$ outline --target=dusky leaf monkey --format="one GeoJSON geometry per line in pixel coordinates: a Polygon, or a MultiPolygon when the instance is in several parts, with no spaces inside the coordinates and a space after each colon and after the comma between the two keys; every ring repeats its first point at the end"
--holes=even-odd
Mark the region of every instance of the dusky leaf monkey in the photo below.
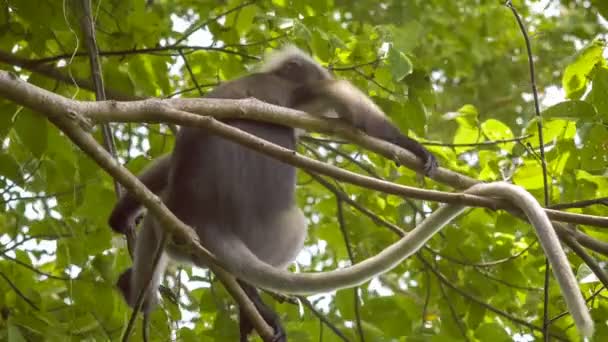
{"type": "MultiPolygon", "coordinates": [[[[235,261],[246,267],[251,259],[282,270],[295,259],[303,245],[307,230],[306,219],[295,202],[296,171],[294,167],[198,128],[180,127],[172,154],[161,157],[138,177],[154,193],[160,194],[164,203],[183,222],[195,229],[201,244],[221,260],[235,261]]],[[[316,115],[335,117],[352,125],[370,135],[396,144],[414,153],[423,163],[425,173],[431,173],[438,167],[435,157],[418,142],[402,134],[370,99],[347,81],[335,80],[328,71],[299,49],[289,45],[269,56],[259,72],[222,84],[205,97],[212,98],[239,99],[251,97],[272,104],[306,111],[316,115]]],[[[143,311],[148,314],[158,301],[156,292],[170,255],[175,260],[189,261],[189,257],[176,248],[168,247],[155,270],[151,264],[155,252],[159,247],[163,230],[151,215],[146,215],[137,238],[132,268],[121,275],[118,285],[128,303],[133,306],[140,290],[145,286],[148,279],[152,280],[145,297],[143,311]]],[[[286,148],[295,150],[296,134],[292,127],[269,123],[239,119],[226,119],[226,123],[286,148]]],[[[141,206],[130,194],[126,194],[116,204],[109,221],[114,230],[121,231],[133,223],[141,206]]],[[[282,341],[286,338],[275,313],[264,305],[253,287],[239,279],[240,284],[268,323],[275,329],[275,341],[282,341]]],[[[241,340],[245,341],[252,328],[246,317],[241,314],[240,321],[241,340]]]]}
{"type": "MultiPolygon", "coordinates": [[[[226,269],[241,279],[240,283],[267,322],[275,328],[275,340],[284,341],[285,336],[275,313],[264,305],[254,288],[241,280],[276,291],[299,294],[332,290],[359,285],[373,277],[389,270],[420,248],[439,230],[465,210],[459,203],[442,206],[399,241],[389,246],[377,255],[350,267],[320,274],[311,273],[293,274],[284,271],[284,267],[293,260],[302,246],[306,231],[306,224],[302,214],[294,203],[295,171],[293,167],[199,129],[185,127],[180,130],[172,156],[159,159],[140,176],[143,182],[161,196],[169,208],[183,221],[195,229],[202,245],[222,261],[226,269]],[[168,174],[167,179],[156,179],[168,174]]],[[[267,62],[264,71],[225,84],[211,93],[211,97],[235,98],[252,97],[275,104],[309,111],[316,114],[333,116],[359,127],[370,134],[407,147],[419,143],[404,138],[382,115],[381,111],[365,96],[347,82],[333,80],[328,73],[305,54],[293,47],[279,52],[267,62]]],[[[567,305],[580,332],[585,336],[593,336],[593,323],[565,254],[546,214],[533,196],[523,189],[506,182],[473,185],[466,193],[504,198],[522,210],[533,224],[560,286],[567,305]]],[[[127,300],[132,304],[144,281],[152,277],[152,281],[143,311],[149,312],[157,301],[156,290],[168,259],[165,254],[156,269],[152,269],[151,260],[160,243],[162,230],[151,216],[146,216],[137,244],[134,267],[121,276],[119,283],[127,300]]],[[[294,130],[288,127],[239,119],[225,122],[279,145],[292,149],[296,146],[294,130]]],[[[130,223],[141,206],[128,194],[118,202],[110,221],[116,230],[130,223]]],[[[430,172],[437,166],[434,158],[423,148],[417,150],[430,172]]],[[[243,342],[252,327],[243,315],[239,326],[243,342]]],[[[187,261],[189,257],[174,247],[167,250],[172,257],[187,261]]]]}

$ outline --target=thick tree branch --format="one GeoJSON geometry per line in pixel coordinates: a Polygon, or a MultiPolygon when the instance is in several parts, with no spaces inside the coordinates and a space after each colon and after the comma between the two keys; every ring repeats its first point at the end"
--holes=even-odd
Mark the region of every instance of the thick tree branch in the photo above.
{"type": "MultiPolygon", "coordinates": [[[[234,100],[212,99],[175,99],[165,100],[151,99],[128,102],[107,101],[91,102],[71,100],[30,84],[4,71],[0,71],[0,95],[32,109],[44,113],[50,110],[55,113],[76,113],[83,118],[91,119],[97,122],[169,122],[182,125],[205,128],[221,136],[290,164],[353,184],[395,195],[446,203],[457,203],[465,205],[507,210],[517,212],[514,206],[505,201],[473,195],[421,189],[397,184],[360,175],[308,158],[222,123],[213,119],[243,118],[283,124],[304,129],[337,135],[416,170],[422,170],[421,162],[410,152],[389,143],[368,136],[347,125],[311,116],[299,111],[264,103],[254,99],[234,100]]],[[[544,209],[551,219],[565,222],[608,227],[608,218],[544,209]]],[[[474,179],[440,167],[432,178],[439,182],[459,188],[467,188],[480,182],[474,179]]]]}

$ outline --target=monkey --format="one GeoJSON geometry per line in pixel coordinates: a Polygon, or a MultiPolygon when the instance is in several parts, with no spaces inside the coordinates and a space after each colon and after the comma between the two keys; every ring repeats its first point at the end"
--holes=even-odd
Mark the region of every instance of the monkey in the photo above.
{"type": "MultiPolygon", "coordinates": [[[[299,294],[334,290],[359,285],[373,277],[390,269],[423,246],[433,235],[464,211],[464,206],[453,204],[442,206],[402,239],[388,247],[376,256],[350,267],[321,274],[291,274],[284,270],[285,265],[291,262],[301,247],[306,233],[306,221],[293,199],[295,188],[295,170],[289,166],[199,129],[190,128],[190,133],[181,135],[188,128],[184,126],[180,131],[170,158],[167,186],[161,191],[163,201],[182,221],[196,230],[202,246],[206,247],[221,263],[224,268],[236,276],[264,318],[275,330],[275,340],[282,341],[286,339],[274,313],[265,314],[253,285],[281,292],[299,294]]],[[[266,75],[258,80],[270,80],[286,73],[292,58],[303,58],[304,62],[296,61],[296,69],[286,75],[315,75],[298,69],[309,67],[318,72],[316,76],[304,80],[303,84],[310,84],[310,90],[293,81],[279,80],[280,89],[266,88],[272,95],[286,96],[290,101],[279,101],[279,105],[313,109],[317,113],[329,113],[354,125],[360,125],[364,131],[382,127],[373,117],[355,123],[348,110],[353,105],[369,105],[360,112],[373,113],[377,110],[364,99],[351,98],[357,92],[349,85],[326,76],[322,68],[299,53],[282,54],[284,60],[265,71],[266,75]],[[296,99],[307,94],[312,97],[299,103],[296,99]],[[327,89],[322,94],[315,89],[327,89]]],[[[525,189],[506,183],[478,184],[465,192],[470,194],[489,195],[506,199],[525,213],[534,226],[560,286],[568,307],[580,332],[587,336],[593,335],[593,324],[567,259],[552,228],[551,223],[538,202],[525,189]]],[[[193,259],[196,255],[185,255],[173,247],[168,248],[157,268],[153,270],[150,264],[151,255],[158,249],[162,230],[151,216],[146,216],[138,238],[134,267],[121,275],[119,283],[128,302],[132,304],[137,289],[143,288],[143,281],[153,274],[151,290],[146,295],[145,312],[151,310],[158,299],[155,292],[169,255],[173,258],[193,261],[196,266],[205,267],[204,263],[193,259]]],[[[293,149],[295,144],[294,130],[275,124],[267,124],[239,119],[225,122],[276,144],[293,149]]],[[[223,90],[209,96],[261,96],[249,90],[250,78],[238,92],[223,90]]],[[[125,223],[139,204],[116,206],[130,209],[117,214],[113,223],[125,223]]],[[[243,317],[240,321],[241,341],[245,341],[251,328],[243,317]]],[[[149,183],[152,171],[146,170],[141,178],[149,183]]],[[[161,168],[166,161],[161,159],[150,166],[161,168]]],[[[255,78],[256,73],[245,77],[255,78]]]]}
{"type": "MultiPolygon", "coordinates": [[[[196,231],[201,244],[220,259],[234,259],[227,255],[233,252],[250,256],[272,268],[283,270],[294,260],[303,246],[307,231],[306,219],[295,203],[296,171],[294,167],[215,135],[200,128],[180,127],[172,153],[157,160],[139,176],[140,180],[162,199],[165,204],[177,217],[196,231]]],[[[208,94],[207,98],[238,99],[252,97],[271,104],[307,111],[314,115],[329,116],[345,122],[372,136],[394,143],[414,153],[423,162],[425,174],[432,173],[437,167],[436,158],[418,142],[402,134],[388,119],[376,104],[347,81],[337,80],[327,70],[298,48],[287,46],[271,55],[257,72],[222,84],[208,94]]],[[[120,276],[118,286],[129,305],[134,306],[137,295],[148,279],[152,280],[145,297],[143,312],[148,314],[158,302],[156,291],[169,258],[188,263],[190,256],[171,246],[163,253],[156,269],[152,269],[151,260],[159,246],[163,230],[152,216],[146,214],[136,241],[133,266],[120,276]]],[[[293,127],[243,119],[224,119],[225,123],[286,148],[295,150],[296,136],[293,127]]],[[[134,223],[133,219],[141,207],[133,197],[127,193],[121,197],[111,214],[109,222],[113,229],[119,231],[134,223]]],[[[275,341],[286,341],[285,333],[275,313],[264,305],[253,286],[240,279],[239,283],[254,303],[263,317],[275,330],[275,341]]],[[[246,341],[252,327],[242,314],[240,320],[241,341],[246,341]]],[[[242,259],[243,267],[248,262],[242,259]]]]}

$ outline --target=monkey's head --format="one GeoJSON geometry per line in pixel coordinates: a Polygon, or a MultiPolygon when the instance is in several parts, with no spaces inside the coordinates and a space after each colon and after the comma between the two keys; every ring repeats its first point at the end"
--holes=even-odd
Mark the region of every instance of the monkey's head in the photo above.
{"type": "Polygon", "coordinates": [[[269,54],[264,64],[260,67],[260,71],[264,72],[273,73],[282,78],[301,84],[306,84],[318,81],[333,79],[332,75],[307,54],[298,48],[292,45],[288,45],[280,49],[269,54]]]}

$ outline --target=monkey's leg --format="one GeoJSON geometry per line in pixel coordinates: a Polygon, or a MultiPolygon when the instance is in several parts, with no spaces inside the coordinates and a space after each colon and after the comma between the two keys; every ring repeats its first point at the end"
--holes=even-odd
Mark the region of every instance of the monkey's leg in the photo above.
{"type": "Polygon", "coordinates": [[[128,302],[131,307],[135,306],[137,298],[140,292],[145,289],[144,302],[142,309],[143,313],[149,313],[155,307],[158,302],[158,297],[157,292],[168,261],[168,257],[165,251],[159,250],[164,246],[161,246],[161,239],[163,232],[153,217],[146,215],[142,228],[137,236],[133,264],[131,272],[130,283],[128,287],[129,291],[128,297],[128,302]],[[156,265],[153,264],[157,253],[162,253],[156,265]]]}
{"type": "MultiPolygon", "coordinates": [[[[281,324],[279,316],[263,302],[256,288],[240,280],[236,280],[253,303],[260,314],[264,319],[274,330],[274,334],[272,342],[286,342],[287,340],[284,329],[281,324]]],[[[248,335],[253,331],[253,326],[246,315],[239,309],[239,320],[240,342],[248,342],[248,335]]]]}

